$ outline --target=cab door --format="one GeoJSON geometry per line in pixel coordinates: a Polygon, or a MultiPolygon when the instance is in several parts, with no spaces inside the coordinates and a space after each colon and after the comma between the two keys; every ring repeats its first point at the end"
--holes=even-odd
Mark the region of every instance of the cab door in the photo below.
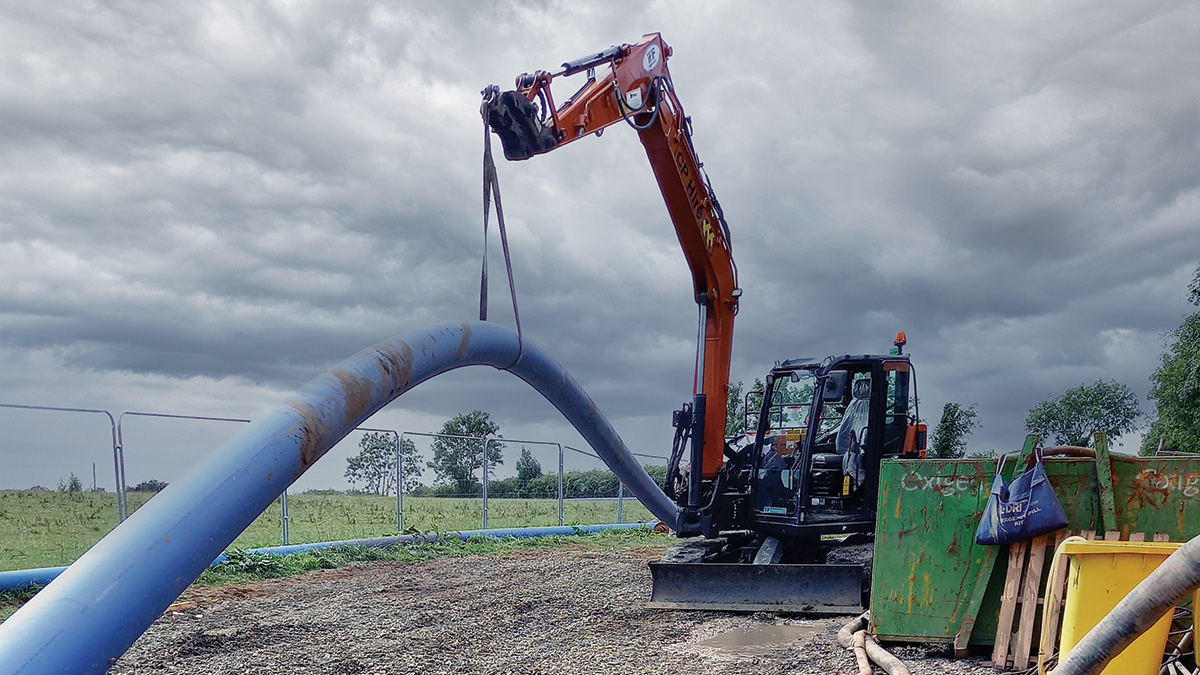
{"type": "Polygon", "coordinates": [[[807,437],[817,379],[810,371],[802,370],[771,378],[767,384],[764,403],[760,416],[758,440],[755,447],[758,455],[755,459],[753,509],[757,514],[787,518],[795,516],[799,507],[798,493],[804,473],[802,460],[803,450],[807,437]]]}

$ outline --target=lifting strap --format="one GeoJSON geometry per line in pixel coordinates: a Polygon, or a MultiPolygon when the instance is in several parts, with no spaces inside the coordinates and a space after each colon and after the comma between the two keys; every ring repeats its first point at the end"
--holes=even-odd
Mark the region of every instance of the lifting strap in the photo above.
{"type": "Polygon", "coordinates": [[[480,300],[480,321],[487,321],[488,281],[488,264],[487,247],[491,201],[494,196],[498,226],[507,272],[519,347],[517,359],[510,367],[519,363],[523,355],[523,340],[513,274],[496,168],[493,158],[490,140],[491,133],[488,121],[488,105],[498,92],[493,86],[484,91],[484,99],[481,109],[484,131],[483,176],[483,213],[484,245],[481,277],[480,300]]]}

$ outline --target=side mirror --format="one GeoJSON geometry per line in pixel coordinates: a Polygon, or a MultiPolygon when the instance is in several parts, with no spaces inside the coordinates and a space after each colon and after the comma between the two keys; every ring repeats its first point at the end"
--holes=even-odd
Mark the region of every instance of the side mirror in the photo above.
{"type": "Polygon", "coordinates": [[[824,381],[822,392],[822,401],[829,402],[843,400],[849,377],[848,371],[831,371],[824,381]]]}

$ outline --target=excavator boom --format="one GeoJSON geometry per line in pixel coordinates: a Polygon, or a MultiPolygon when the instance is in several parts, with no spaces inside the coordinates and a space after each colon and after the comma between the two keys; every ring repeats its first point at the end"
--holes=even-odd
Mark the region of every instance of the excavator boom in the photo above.
{"type": "Polygon", "coordinates": [[[502,92],[494,86],[485,90],[485,108],[490,128],[501,138],[506,158],[520,161],[558,148],[623,121],[637,131],[655,175],[692,276],[694,296],[702,314],[692,413],[692,452],[689,505],[696,507],[701,500],[700,483],[715,479],[723,461],[725,423],[734,318],[741,293],[724,218],[692,145],[690,123],[675,93],[666,60],[672,52],[658,33],[646,35],[638,44],[617,46],[562,64],[560,72],[537,71],[517,77],[515,90],[502,92]],[[557,107],[550,86],[553,80],[586,72],[586,83],[557,107]]]}

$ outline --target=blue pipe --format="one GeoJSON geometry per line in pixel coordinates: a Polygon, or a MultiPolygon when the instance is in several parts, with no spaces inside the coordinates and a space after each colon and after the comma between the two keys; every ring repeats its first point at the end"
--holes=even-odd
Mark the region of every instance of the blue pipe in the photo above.
{"type": "MultiPolygon", "coordinates": [[[[526,538],[556,536],[570,536],[578,533],[587,534],[610,530],[638,529],[647,526],[642,523],[623,523],[617,524],[508,528],[414,535],[406,535],[302,544],[245,549],[249,552],[284,556],[314,550],[342,547],[358,546],[380,548],[401,544],[418,543],[429,543],[448,538],[464,540],[476,536],[526,538]]],[[[0,571],[0,592],[16,590],[34,585],[44,587],[60,575],[67,566],[7,571],[0,571]]],[[[223,552],[210,566],[215,566],[229,559],[223,552]]]]}
{"type": "MultiPolygon", "coordinates": [[[[444,539],[453,539],[464,540],[478,536],[501,538],[533,538],[553,536],[566,536],[595,533],[607,530],[628,530],[648,527],[643,523],[612,524],[573,526],[552,526],[477,530],[443,533],[431,533],[415,535],[399,535],[375,538],[289,545],[248,549],[247,552],[280,555],[288,555],[322,549],[359,546],[373,548],[382,548],[400,544],[431,543],[444,539]]],[[[223,553],[213,562],[214,566],[226,560],[227,556],[223,553]]]]}
{"type": "Polygon", "coordinates": [[[526,340],[523,346],[515,333],[488,323],[447,324],[386,340],[362,351],[315,378],[282,405],[244,429],[185,479],[174,482],[100,541],[0,626],[0,673],[104,672],[225,548],[295,480],[349,432],[403,392],[443,372],[470,365],[488,365],[511,372],[535,388],[562,413],[655,517],[675,528],[679,510],[644,471],[593,402],[566,371],[537,346],[526,340]]]}
{"type": "Polygon", "coordinates": [[[40,586],[46,586],[68,568],[64,567],[54,567],[7,571],[0,572],[0,592],[16,590],[33,585],[40,586]]]}
{"type": "MultiPolygon", "coordinates": [[[[534,538],[552,536],[568,536],[581,533],[585,534],[617,529],[622,530],[644,528],[648,525],[641,523],[628,523],[580,526],[555,526],[475,530],[445,533],[433,533],[414,535],[401,535],[364,539],[348,540],[247,549],[247,552],[280,555],[290,555],[307,551],[341,547],[360,546],[374,548],[382,548],[400,544],[423,543],[431,543],[444,539],[452,539],[465,540],[476,536],[524,538],[534,538]]],[[[226,560],[227,556],[223,553],[213,562],[214,566],[226,560]]]]}

